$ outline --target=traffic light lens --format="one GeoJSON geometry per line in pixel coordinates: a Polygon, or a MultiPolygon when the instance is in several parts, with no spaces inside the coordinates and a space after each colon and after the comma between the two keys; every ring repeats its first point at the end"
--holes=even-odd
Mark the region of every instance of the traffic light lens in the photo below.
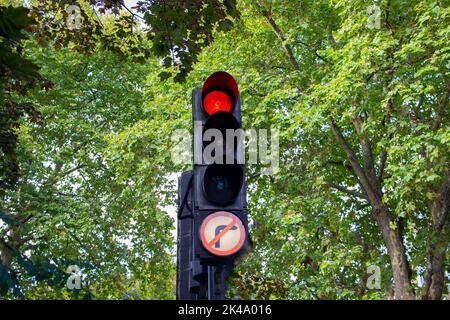
{"type": "Polygon", "coordinates": [[[223,177],[215,177],[216,181],[216,183],[217,189],[221,191],[224,190],[225,186],[227,182],[223,177]]]}
{"type": "Polygon", "coordinates": [[[220,205],[224,205],[233,201],[238,195],[241,189],[243,181],[243,171],[241,166],[237,165],[209,165],[205,172],[204,179],[204,191],[207,198],[210,201],[220,205]]]}
{"type": "Polygon", "coordinates": [[[204,107],[204,108],[207,114],[210,115],[214,114],[214,113],[222,111],[229,112],[231,111],[231,107],[232,105],[230,97],[224,92],[219,90],[215,90],[210,92],[205,96],[203,103],[204,107]]]}

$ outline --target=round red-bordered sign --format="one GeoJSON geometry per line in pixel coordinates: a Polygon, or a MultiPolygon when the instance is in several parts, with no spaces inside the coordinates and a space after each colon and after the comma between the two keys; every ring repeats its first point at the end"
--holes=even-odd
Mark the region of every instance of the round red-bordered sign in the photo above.
{"type": "Polygon", "coordinates": [[[239,217],[229,212],[219,211],[207,216],[201,224],[200,233],[201,242],[206,250],[218,256],[226,256],[231,255],[239,251],[243,246],[246,236],[245,229],[239,217]]]}

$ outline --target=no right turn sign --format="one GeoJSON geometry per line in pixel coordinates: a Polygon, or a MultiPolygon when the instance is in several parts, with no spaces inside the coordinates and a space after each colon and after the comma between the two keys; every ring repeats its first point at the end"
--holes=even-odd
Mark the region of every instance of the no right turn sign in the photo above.
{"type": "Polygon", "coordinates": [[[208,215],[202,223],[200,233],[201,241],[206,250],[218,256],[226,256],[231,255],[239,251],[243,246],[246,236],[245,229],[240,219],[235,215],[229,212],[221,211],[208,215]]]}

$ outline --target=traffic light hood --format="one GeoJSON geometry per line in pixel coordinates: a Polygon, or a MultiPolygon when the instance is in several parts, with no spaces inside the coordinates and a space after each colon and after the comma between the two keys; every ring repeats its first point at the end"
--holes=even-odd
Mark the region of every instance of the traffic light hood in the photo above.
{"type": "MultiPolygon", "coordinates": [[[[239,92],[237,83],[235,79],[229,74],[226,72],[220,71],[215,73],[208,77],[204,84],[202,88],[202,100],[204,104],[206,96],[213,91],[217,90],[226,93],[230,97],[231,103],[231,110],[221,110],[224,111],[231,111],[235,106],[237,104],[239,92]]],[[[206,106],[204,106],[206,113],[213,114],[207,110],[206,106]]]]}

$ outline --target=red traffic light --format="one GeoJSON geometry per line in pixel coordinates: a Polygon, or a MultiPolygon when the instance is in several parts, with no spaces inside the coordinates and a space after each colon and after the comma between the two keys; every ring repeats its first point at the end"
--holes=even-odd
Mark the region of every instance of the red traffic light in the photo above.
{"type": "Polygon", "coordinates": [[[210,115],[221,111],[230,112],[232,107],[232,103],[230,98],[225,92],[218,90],[214,90],[206,94],[203,100],[203,106],[207,114],[210,115]]]}
{"type": "Polygon", "coordinates": [[[229,112],[233,109],[237,102],[239,93],[237,84],[234,78],[228,73],[220,71],[213,74],[207,79],[202,88],[202,95],[203,107],[208,116],[221,111],[229,112]]]}

